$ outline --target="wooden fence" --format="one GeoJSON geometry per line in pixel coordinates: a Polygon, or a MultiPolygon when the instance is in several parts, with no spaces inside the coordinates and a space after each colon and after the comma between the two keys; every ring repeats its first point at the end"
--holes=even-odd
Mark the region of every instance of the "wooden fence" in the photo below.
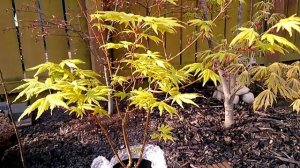
{"type": "MultiPolygon", "coordinates": [[[[226,12],[225,15],[221,16],[215,21],[216,25],[214,32],[214,36],[219,39],[226,38],[229,42],[233,39],[234,35],[232,31],[234,27],[238,24],[238,17],[239,1],[233,1],[226,12]]],[[[167,54],[173,56],[180,52],[189,42],[192,32],[196,31],[198,27],[192,26],[188,26],[185,28],[177,29],[177,34],[166,34],[166,46],[167,54]]],[[[190,47],[177,58],[172,61],[173,65],[180,67],[189,63],[194,63],[197,59],[195,53],[208,49],[207,41],[198,40],[195,44],[190,47]]],[[[169,8],[164,16],[176,17],[184,21],[186,21],[188,17],[185,16],[187,12],[193,12],[193,9],[201,8],[199,4],[199,0],[178,0],[177,2],[182,8],[173,9],[174,12],[170,12],[169,8]]],[[[284,14],[288,16],[295,14],[299,15],[300,9],[300,0],[275,0],[275,12],[284,14]]],[[[300,59],[300,55],[293,52],[283,56],[277,55],[271,55],[264,58],[258,58],[258,63],[264,64],[268,62],[277,61],[287,61],[298,60],[300,59]]],[[[256,12],[254,4],[262,0],[246,0],[243,6],[242,11],[242,23],[249,21],[256,12]]],[[[142,7],[137,5],[133,6],[127,6],[126,11],[129,12],[136,13],[141,15],[145,15],[147,11],[145,7],[146,6],[142,7]]],[[[212,20],[219,13],[215,10],[216,6],[209,6],[209,11],[208,15],[212,20]]],[[[299,47],[300,47],[300,35],[296,35],[291,39],[285,32],[285,36],[299,47]]],[[[163,52],[162,46],[158,46],[154,43],[150,43],[150,48],[158,51],[163,52]]],[[[156,14],[156,11],[153,11],[152,14],[156,14]]]]}
{"type": "MultiPolygon", "coordinates": [[[[0,67],[2,71],[9,90],[17,86],[24,77],[32,77],[33,73],[29,72],[25,72],[25,69],[47,61],[58,62],[61,60],[69,58],[78,58],[86,62],[85,68],[91,69],[91,57],[88,49],[88,45],[77,35],[64,29],[64,25],[65,21],[70,22],[75,29],[87,32],[87,26],[76,0],[1,0],[0,5],[0,67]]],[[[79,1],[85,6],[84,0],[79,1]]],[[[4,92],[0,88],[0,94],[4,92]]]]}
{"type": "MultiPolygon", "coordinates": [[[[0,67],[8,84],[9,90],[17,86],[23,78],[33,77],[33,73],[25,72],[25,69],[47,61],[60,62],[60,60],[70,58],[79,58],[87,63],[84,68],[93,69],[98,71],[102,68],[97,62],[93,55],[89,51],[88,44],[75,33],[63,28],[65,21],[70,22],[75,30],[84,32],[88,32],[88,27],[80,7],[87,8],[92,11],[96,9],[91,0],[79,0],[81,5],[79,6],[77,0],[1,0],[0,5],[0,67]]],[[[233,34],[231,30],[237,23],[238,10],[239,3],[235,0],[229,7],[227,11],[228,17],[221,17],[216,20],[217,27],[214,32],[216,36],[225,37],[229,39],[233,39],[233,34]]],[[[187,27],[177,30],[177,34],[166,36],[166,50],[169,55],[173,55],[177,53],[187,45],[190,34],[198,28],[194,27],[187,27]]],[[[199,40],[179,57],[171,61],[174,65],[179,66],[195,62],[196,58],[195,53],[208,48],[207,42],[199,40]]],[[[300,10],[300,0],[277,0],[276,10],[289,16],[293,14],[299,14],[300,10]]],[[[123,10],[137,14],[146,15],[146,8],[136,3],[136,0],[129,0],[129,5],[125,6],[123,10]]],[[[248,20],[255,12],[253,4],[259,0],[247,0],[243,8],[243,21],[248,20]]],[[[175,16],[185,21],[185,12],[184,8],[180,8],[171,12],[167,13],[163,16],[175,16]]],[[[182,6],[192,6],[200,9],[198,0],[178,0],[177,2],[182,6]]],[[[276,57],[282,61],[294,60],[299,59],[299,55],[291,52],[288,56],[276,57]]],[[[150,43],[152,50],[162,51],[162,46],[150,43]]],[[[296,35],[292,40],[299,48],[300,45],[300,36],[296,35]]],[[[212,18],[218,13],[210,11],[209,16],[212,18]]],[[[4,93],[0,88],[0,94],[4,93]]],[[[263,62],[267,60],[259,60],[263,62]]]]}

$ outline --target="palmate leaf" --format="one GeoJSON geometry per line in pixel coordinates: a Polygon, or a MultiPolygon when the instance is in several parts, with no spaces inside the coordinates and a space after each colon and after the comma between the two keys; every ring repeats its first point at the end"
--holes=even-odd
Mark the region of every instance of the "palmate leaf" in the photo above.
{"type": "Polygon", "coordinates": [[[272,2],[266,1],[260,1],[254,4],[254,6],[255,8],[260,9],[264,9],[268,11],[273,8],[274,8],[274,4],[272,2]]]}
{"type": "Polygon", "coordinates": [[[92,110],[94,111],[93,114],[96,115],[104,116],[108,116],[108,112],[99,106],[97,106],[92,110]]]}
{"type": "Polygon", "coordinates": [[[200,74],[200,78],[203,79],[203,87],[209,80],[213,81],[213,82],[216,86],[217,84],[220,80],[220,78],[218,74],[213,71],[209,69],[207,69],[203,70],[200,74]]]}
{"type": "Polygon", "coordinates": [[[188,93],[180,94],[180,93],[176,95],[173,98],[172,105],[175,101],[179,106],[180,104],[180,107],[184,108],[183,105],[183,103],[192,104],[198,107],[200,107],[193,101],[191,100],[194,99],[198,97],[199,97],[201,96],[195,93],[188,93]]]}
{"type": "Polygon", "coordinates": [[[108,21],[115,22],[120,24],[124,24],[126,28],[130,23],[137,22],[141,16],[139,15],[129,14],[124,12],[108,11],[96,11],[95,14],[92,14],[90,15],[92,20],[97,19],[101,22],[108,21]]]}
{"type": "Polygon", "coordinates": [[[168,2],[174,5],[176,5],[176,2],[179,0],[162,0],[162,2],[168,2]]]}
{"type": "Polygon", "coordinates": [[[288,52],[288,51],[281,46],[275,43],[272,45],[268,42],[257,41],[255,45],[256,45],[256,48],[262,51],[268,51],[272,53],[279,52],[282,54],[284,54],[288,52]]]}
{"type": "Polygon", "coordinates": [[[36,77],[40,74],[47,71],[51,66],[52,66],[54,65],[50,62],[45,62],[47,63],[37,65],[37,66],[30,68],[29,68],[25,71],[32,71],[37,70],[34,76],[35,77],[36,77]]]}
{"type": "Polygon", "coordinates": [[[299,114],[300,110],[300,99],[298,99],[294,101],[291,106],[293,107],[293,110],[298,112],[299,114]]]}
{"type": "Polygon", "coordinates": [[[28,107],[26,109],[19,118],[18,121],[19,121],[27,115],[31,114],[34,110],[42,106],[40,105],[44,103],[42,102],[44,102],[46,98],[41,98],[39,99],[32,104],[28,107]]]}
{"type": "Polygon", "coordinates": [[[85,70],[79,69],[75,69],[74,71],[75,75],[82,79],[89,79],[87,78],[97,79],[92,81],[96,83],[98,84],[102,84],[101,83],[98,79],[100,78],[98,77],[102,77],[100,75],[91,70],[85,70]]]}
{"type": "Polygon", "coordinates": [[[206,68],[211,67],[213,63],[216,63],[221,66],[221,65],[225,67],[231,64],[239,62],[238,61],[238,55],[235,55],[237,54],[230,52],[232,51],[228,51],[224,50],[226,51],[221,51],[214,53],[206,55],[201,56],[200,58],[200,62],[204,64],[206,68]]]}
{"type": "Polygon", "coordinates": [[[95,27],[100,31],[102,31],[107,30],[111,32],[115,32],[116,30],[116,28],[110,25],[108,25],[98,22],[99,23],[95,23],[94,22],[93,27],[95,27]]]}
{"type": "Polygon", "coordinates": [[[273,25],[274,25],[280,21],[280,20],[285,18],[285,15],[280,13],[272,13],[267,22],[267,24],[272,26],[273,25]]]}
{"type": "Polygon", "coordinates": [[[124,48],[124,44],[118,43],[107,43],[101,46],[102,48],[111,49],[117,49],[124,48]]]}
{"type": "Polygon", "coordinates": [[[240,33],[231,41],[230,46],[233,46],[239,43],[247,43],[249,47],[250,46],[255,43],[256,40],[258,39],[259,35],[253,28],[239,28],[240,33]]]}
{"type": "Polygon", "coordinates": [[[264,108],[266,110],[268,107],[273,105],[274,101],[276,101],[276,96],[270,89],[266,89],[268,90],[265,90],[258,95],[255,99],[253,103],[253,108],[254,110],[258,110],[264,108]]]}
{"type": "Polygon", "coordinates": [[[293,15],[287,18],[283,19],[282,19],[276,24],[269,29],[276,29],[277,32],[281,30],[285,30],[290,34],[288,35],[292,36],[292,31],[294,30],[300,33],[300,17],[295,16],[297,15],[293,15]]]}
{"type": "Polygon", "coordinates": [[[287,86],[291,88],[292,90],[297,91],[298,91],[300,87],[300,83],[299,79],[293,78],[289,78],[287,81],[287,86]]]}
{"type": "Polygon", "coordinates": [[[287,99],[294,100],[294,99],[299,97],[299,95],[296,91],[291,88],[287,86],[279,86],[278,88],[279,92],[282,97],[287,99]]]}
{"type": "Polygon", "coordinates": [[[298,65],[299,63],[299,61],[296,62],[290,66],[289,67],[286,75],[288,79],[294,78],[299,79],[300,77],[300,65],[298,65]]]}
{"type": "Polygon", "coordinates": [[[148,90],[144,90],[141,88],[137,89],[139,90],[134,90],[130,92],[130,96],[129,99],[131,100],[131,104],[129,105],[133,105],[137,107],[138,108],[148,110],[152,107],[155,102],[156,104],[156,99],[151,92],[147,91],[148,90]]]}
{"type": "Polygon", "coordinates": [[[64,94],[60,92],[54,94],[50,94],[46,96],[46,100],[48,101],[50,105],[50,109],[52,110],[56,107],[62,107],[66,109],[68,109],[69,108],[67,104],[64,101],[64,94]]]}
{"type": "Polygon", "coordinates": [[[204,70],[204,66],[203,63],[191,63],[193,64],[189,64],[183,67],[182,70],[186,73],[194,73],[195,76],[200,73],[200,72],[204,70]]]}
{"type": "Polygon", "coordinates": [[[162,124],[162,126],[161,124],[158,128],[158,132],[156,133],[151,134],[151,139],[158,139],[159,141],[164,140],[164,142],[167,142],[169,140],[173,142],[174,142],[172,135],[172,132],[173,128],[167,125],[162,124]]]}
{"type": "Polygon", "coordinates": [[[26,99],[23,101],[29,101],[27,100],[31,99],[35,94],[36,96],[45,91],[50,89],[52,88],[48,86],[44,83],[39,81],[37,77],[36,77],[32,79],[25,79],[23,80],[25,83],[14,89],[12,90],[14,91],[18,90],[18,91],[22,90],[21,91],[15,99],[14,102],[15,102],[21,98],[21,97],[26,96],[26,99]]]}
{"type": "Polygon", "coordinates": [[[229,73],[233,74],[237,74],[245,70],[245,66],[243,64],[239,63],[235,64],[230,64],[227,68],[226,66],[226,71],[229,73]]]}
{"type": "Polygon", "coordinates": [[[246,70],[244,71],[239,75],[237,79],[237,83],[241,86],[249,86],[251,82],[250,79],[250,75],[248,71],[246,70]]]}
{"type": "Polygon", "coordinates": [[[261,81],[262,79],[266,79],[269,75],[269,71],[267,67],[265,66],[256,66],[251,69],[250,70],[250,74],[255,76],[253,76],[254,81],[261,81]]]}
{"type": "Polygon", "coordinates": [[[78,59],[68,59],[61,61],[62,62],[58,65],[63,68],[64,68],[66,64],[69,68],[73,68],[77,69],[78,68],[77,65],[80,64],[84,64],[86,63],[78,59]]]}
{"type": "Polygon", "coordinates": [[[128,96],[126,92],[117,92],[114,94],[116,97],[120,97],[121,100],[123,100],[128,96]]]}
{"type": "Polygon", "coordinates": [[[162,102],[157,102],[153,104],[152,108],[157,107],[158,107],[160,115],[161,117],[163,113],[163,111],[167,111],[171,116],[171,118],[173,114],[177,114],[177,112],[176,108],[173,107],[169,105],[164,102],[160,101],[162,102]]]}
{"type": "Polygon", "coordinates": [[[180,21],[175,18],[169,17],[155,17],[147,16],[140,19],[144,21],[143,26],[143,28],[147,28],[148,27],[152,29],[157,35],[159,31],[160,32],[162,33],[162,34],[166,32],[171,34],[176,32],[176,28],[181,28],[185,27],[180,23],[180,21]]]}
{"type": "Polygon", "coordinates": [[[34,111],[36,109],[38,109],[36,119],[38,119],[44,112],[50,108],[50,110],[52,110],[56,107],[62,107],[66,109],[69,109],[68,105],[64,102],[63,97],[64,99],[64,94],[60,92],[52,94],[50,94],[43,98],[41,98],[37,100],[25,110],[19,118],[20,121],[24,116],[28,115],[34,111]]]}
{"type": "Polygon", "coordinates": [[[140,36],[146,39],[150,39],[151,40],[157,44],[160,44],[158,43],[162,42],[162,40],[156,36],[151,35],[143,33],[141,33],[140,36]]]}
{"type": "Polygon", "coordinates": [[[267,40],[271,45],[272,47],[275,43],[276,41],[279,45],[288,47],[298,52],[298,53],[300,52],[298,48],[292,43],[287,40],[286,38],[278,36],[273,34],[268,34],[268,33],[261,36],[261,40],[267,40]]]}
{"type": "Polygon", "coordinates": [[[112,78],[111,84],[113,85],[118,84],[121,86],[124,84],[122,83],[128,82],[126,78],[127,77],[114,75],[112,78]]]}
{"type": "Polygon", "coordinates": [[[198,28],[198,32],[202,37],[206,37],[207,39],[211,39],[213,36],[212,30],[216,25],[211,20],[207,21],[199,19],[194,19],[187,22],[192,26],[197,26],[198,28]]]}

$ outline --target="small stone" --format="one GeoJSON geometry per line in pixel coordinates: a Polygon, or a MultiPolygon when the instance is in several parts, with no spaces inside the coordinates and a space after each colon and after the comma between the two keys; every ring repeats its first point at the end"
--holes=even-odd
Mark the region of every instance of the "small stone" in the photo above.
{"type": "Polygon", "coordinates": [[[238,104],[239,102],[239,96],[235,96],[234,101],[233,99],[233,104],[238,104]]]}
{"type": "Polygon", "coordinates": [[[239,95],[243,95],[249,93],[250,89],[248,87],[244,87],[240,89],[236,92],[236,95],[241,96],[239,95]]]}
{"type": "Polygon", "coordinates": [[[254,99],[254,94],[250,92],[246,94],[245,93],[242,97],[242,99],[245,103],[252,104],[253,103],[255,98],[254,99]]]}
{"type": "Polygon", "coordinates": [[[283,164],[278,167],[279,168],[289,168],[284,164],[283,164]]]}
{"type": "Polygon", "coordinates": [[[224,98],[224,94],[221,92],[217,90],[215,92],[214,90],[213,97],[214,98],[215,98],[219,100],[220,101],[222,101],[224,98]]]}
{"type": "Polygon", "coordinates": [[[220,86],[217,86],[217,90],[223,93],[223,89],[222,85],[218,85],[220,86]]]}
{"type": "Polygon", "coordinates": [[[91,168],[112,168],[112,166],[111,166],[109,161],[104,157],[102,156],[98,156],[98,157],[94,159],[92,163],[91,168]]]}

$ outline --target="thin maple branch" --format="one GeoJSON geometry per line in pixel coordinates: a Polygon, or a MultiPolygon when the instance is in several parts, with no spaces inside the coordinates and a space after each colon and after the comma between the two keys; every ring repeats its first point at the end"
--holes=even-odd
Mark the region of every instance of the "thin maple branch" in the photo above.
{"type": "Polygon", "coordinates": [[[100,127],[101,131],[104,135],[108,142],[114,154],[117,158],[119,162],[122,166],[122,167],[126,167],[126,166],[122,161],[118,154],[118,152],[117,152],[112,140],[107,130],[101,123],[101,122],[98,117],[97,117],[93,115],[92,116],[96,122],[99,127],[100,127]]]}
{"type": "Polygon", "coordinates": [[[136,163],[135,168],[138,168],[141,163],[141,162],[143,158],[142,158],[144,151],[146,144],[147,146],[147,141],[148,131],[150,120],[150,115],[151,111],[149,109],[147,112],[146,123],[144,131],[143,140],[142,149],[141,149],[139,158],[137,164],[136,163]]]}
{"type": "Polygon", "coordinates": [[[23,152],[23,148],[21,143],[20,136],[19,136],[15,121],[14,121],[12,112],[11,103],[9,101],[8,97],[8,93],[5,85],[4,80],[1,69],[0,72],[0,80],[1,80],[0,82],[5,95],[6,101],[8,108],[8,113],[11,119],[13,126],[14,131],[17,138],[19,149],[20,156],[23,168],[26,168],[26,165],[23,152]]]}

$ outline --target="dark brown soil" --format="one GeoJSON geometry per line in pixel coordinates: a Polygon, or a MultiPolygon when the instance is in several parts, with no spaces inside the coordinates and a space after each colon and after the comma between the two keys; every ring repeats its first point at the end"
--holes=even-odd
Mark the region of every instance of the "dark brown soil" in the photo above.
{"type": "MultiPolygon", "coordinates": [[[[300,116],[293,112],[287,108],[279,107],[264,113],[254,113],[248,110],[247,107],[238,107],[236,111],[236,124],[234,128],[227,130],[223,129],[222,125],[223,119],[223,108],[222,104],[215,100],[201,98],[196,101],[200,106],[200,108],[186,105],[184,110],[179,110],[179,116],[174,116],[172,120],[170,116],[160,117],[157,113],[153,113],[151,120],[151,131],[154,131],[159,124],[164,122],[174,127],[174,138],[175,142],[169,142],[165,143],[153,141],[150,143],[155,143],[162,147],[165,152],[167,163],[169,168],[190,167],[194,168],[203,165],[216,163],[227,161],[237,168],[259,167],[263,168],[270,167],[300,167],[300,116]]],[[[24,153],[28,168],[71,168],[90,167],[93,159],[99,155],[103,155],[107,157],[111,157],[112,153],[105,139],[94,124],[92,118],[86,118],[82,120],[70,117],[61,110],[55,110],[51,117],[49,113],[45,115],[32,126],[20,130],[22,140],[24,144],[24,153]]],[[[20,167],[18,149],[17,145],[15,145],[7,150],[1,160],[0,167],[7,168],[20,167]]],[[[136,144],[141,142],[143,127],[143,120],[133,120],[137,116],[132,115],[128,130],[131,144],[136,144]]],[[[108,121],[107,125],[110,130],[110,134],[119,148],[123,148],[122,141],[119,131],[120,127],[117,122],[109,123],[108,121]]]]}

